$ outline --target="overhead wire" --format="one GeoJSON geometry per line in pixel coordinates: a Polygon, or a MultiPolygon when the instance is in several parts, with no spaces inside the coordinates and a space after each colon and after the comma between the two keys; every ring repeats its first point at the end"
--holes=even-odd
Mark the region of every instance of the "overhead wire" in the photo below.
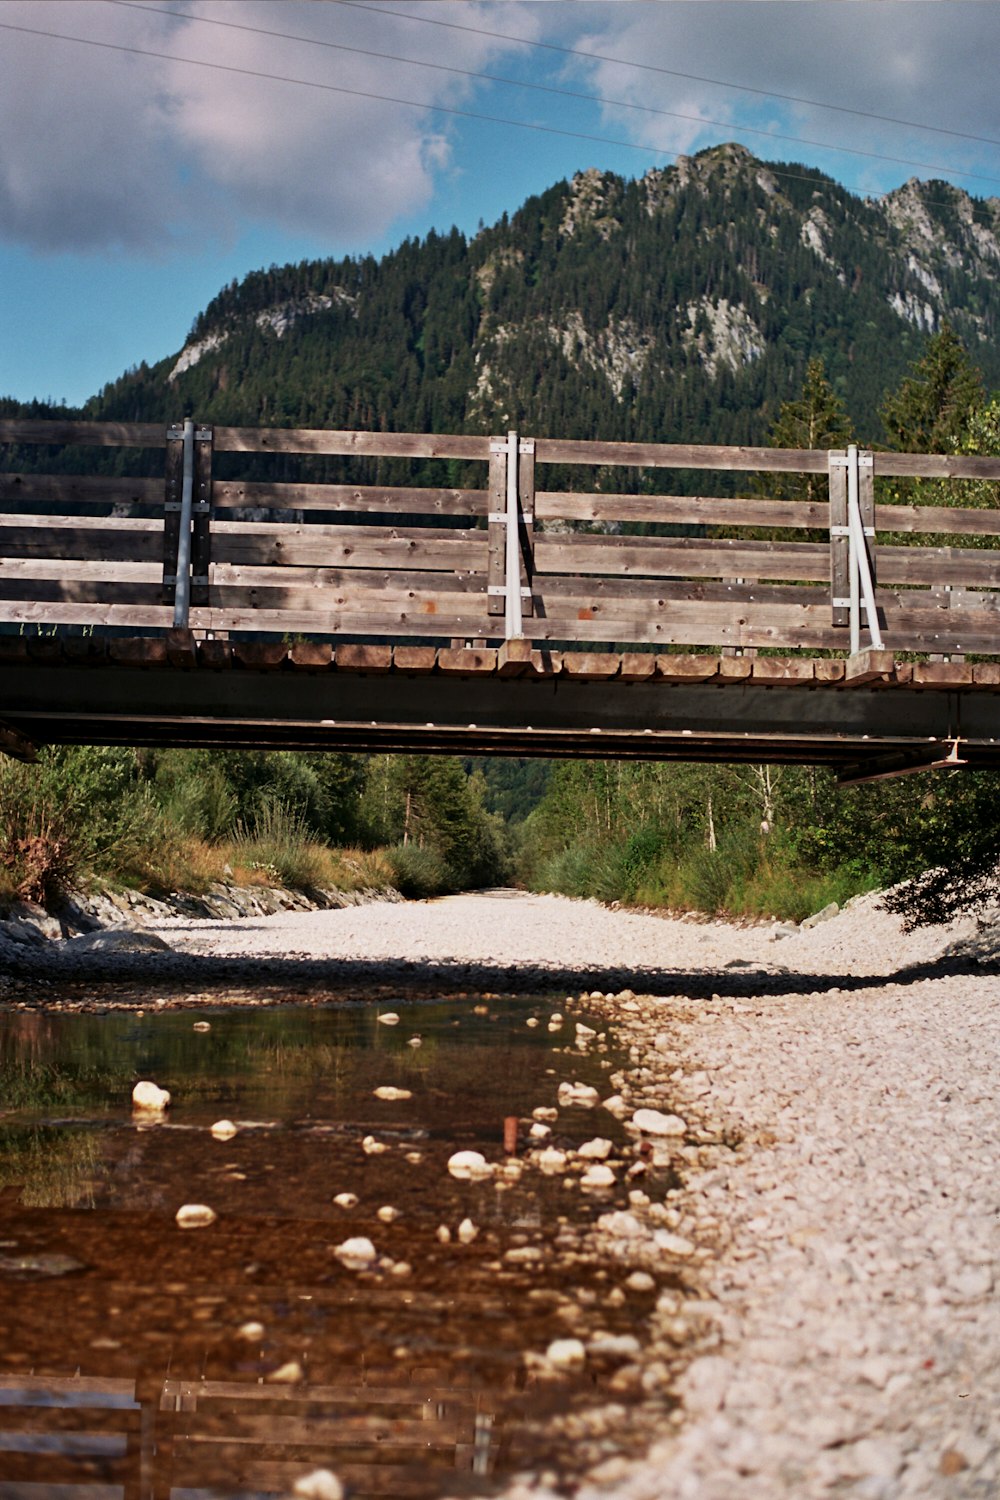
{"type": "MultiPolygon", "coordinates": [[[[741,133],[761,136],[767,139],[855,156],[930,172],[957,175],[993,184],[1000,183],[1000,179],[956,168],[800,136],[745,124],[734,127],[733,122],[715,119],[707,116],[608,98],[596,94],[413,58],[370,48],[204,16],[138,0],[104,0],[109,4],[122,8],[152,12],[205,25],[304,44],[454,75],[596,104],[723,129],[738,128],[741,133]]],[[[379,7],[380,13],[405,15],[379,7]]],[[[360,9],[376,9],[361,4],[360,9]]]]}
{"type": "Polygon", "coordinates": [[[912,129],[950,136],[992,146],[1000,146],[1000,140],[968,132],[916,122],[844,105],[840,105],[709,77],[664,66],[557,44],[428,16],[419,16],[387,6],[367,3],[367,0],[313,0],[313,3],[336,4],[349,8],[392,16],[415,22],[516,43],[532,48],[593,61],[605,62],[632,69],[668,76],[789,103],[794,103],[912,129]]]}
{"type": "MultiPolygon", "coordinates": [[[[188,66],[373,101],[394,104],[428,113],[434,113],[609,146],[654,156],[675,159],[681,154],[672,149],[531,121],[524,121],[424,100],[415,100],[382,93],[201,59],[184,57],[154,49],[49,31],[0,20],[0,30],[83,45],[102,50],[172,62],[188,66]]],[[[944,167],[936,167],[902,158],[882,157],[885,161],[999,185],[1000,178],[944,167]]],[[[797,173],[768,163],[767,168],[775,177],[792,181],[814,181],[806,172],[797,173]]],[[[839,147],[828,148],[839,152],[839,147]]]]}

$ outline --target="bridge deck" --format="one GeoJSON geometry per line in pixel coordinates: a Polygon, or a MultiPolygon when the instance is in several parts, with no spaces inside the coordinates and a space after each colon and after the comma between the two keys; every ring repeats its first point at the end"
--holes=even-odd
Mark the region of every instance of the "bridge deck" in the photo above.
{"type": "Polygon", "coordinates": [[[354,432],[0,419],[0,708],[8,750],[27,740],[438,749],[483,753],[816,760],[855,765],[877,758],[925,762],[960,738],[968,765],[995,764],[1000,736],[1000,666],[965,661],[966,654],[1000,657],[1000,457],[587,442],[542,438],[354,432]],[[650,493],[665,471],[720,473],[755,472],[753,494],[650,493]],[[788,475],[809,476],[808,498],[782,498],[788,475]]]}
{"type": "Polygon", "coordinates": [[[0,638],[0,747],[29,756],[32,743],[166,744],[378,751],[399,750],[493,755],[746,761],[762,759],[832,764],[853,775],[923,767],[945,758],[958,739],[962,761],[977,767],[1000,766],[1000,663],[899,662],[891,652],[867,650],[848,660],[677,654],[552,652],[519,641],[494,649],[195,640],[189,631],[126,640],[0,638]]]}

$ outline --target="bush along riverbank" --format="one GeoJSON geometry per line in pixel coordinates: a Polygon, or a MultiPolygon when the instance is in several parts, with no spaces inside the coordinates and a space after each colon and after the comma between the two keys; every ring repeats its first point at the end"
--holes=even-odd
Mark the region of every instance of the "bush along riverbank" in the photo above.
{"type": "Polygon", "coordinates": [[[509,857],[503,820],[486,811],[482,776],[468,774],[458,760],[428,757],[63,747],[48,747],[31,766],[0,757],[0,910],[20,901],[58,912],[72,893],[132,891],[157,899],[181,892],[224,900],[220,888],[350,893],[395,890],[413,898],[495,883],[508,875],[509,857]]]}

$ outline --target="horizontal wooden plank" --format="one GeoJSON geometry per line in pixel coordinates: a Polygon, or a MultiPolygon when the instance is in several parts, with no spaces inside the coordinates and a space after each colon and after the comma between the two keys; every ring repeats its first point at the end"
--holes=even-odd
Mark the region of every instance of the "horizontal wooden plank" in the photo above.
{"type": "Polygon", "coordinates": [[[756,542],[723,538],[718,539],[560,535],[555,537],[542,536],[535,541],[535,576],[549,574],[637,576],[652,577],[726,577],[743,576],[813,582],[826,580],[829,572],[829,547],[821,543],[756,542]]]}
{"type": "Polygon", "coordinates": [[[497,664],[497,653],[495,649],[481,648],[462,648],[441,648],[437,654],[437,666],[439,671],[447,675],[469,675],[494,672],[497,664]]]}
{"type": "Polygon", "coordinates": [[[393,651],[393,666],[395,670],[421,675],[429,675],[435,670],[437,662],[437,651],[434,647],[420,646],[396,646],[393,651]]]}
{"type": "Polygon", "coordinates": [[[253,428],[217,425],[214,429],[214,447],[217,452],[262,452],[426,458],[489,459],[490,436],[474,435],[444,435],[311,429],[253,428]]]}
{"type": "Polygon", "coordinates": [[[163,506],[164,482],[162,478],[125,478],[114,476],[89,476],[0,473],[0,504],[25,503],[117,505],[163,506]]]}
{"type": "Polygon", "coordinates": [[[483,490],[319,484],[305,484],[215,480],[212,501],[215,510],[239,507],[267,507],[273,509],[316,510],[379,513],[450,515],[462,517],[481,517],[488,513],[488,496],[483,490]]]}
{"type": "Polygon", "coordinates": [[[536,463],[547,463],[703,469],[707,470],[826,473],[828,469],[828,451],[696,444],[674,444],[586,441],[546,438],[535,438],[536,463]]]}
{"type": "Polygon", "coordinates": [[[636,495],[574,492],[539,492],[536,497],[536,519],[543,521],[557,519],[578,522],[622,521],[655,524],[714,526],[745,526],[799,529],[825,529],[829,523],[829,507],[827,501],[809,502],[710,496],[636,495]]]}
{"type": "Polygon", "coordinates": [[[487,558],[487,531],[446,532],[438,529],[369,526],[303,525],[255,522],[216,522],[212,528],[212,556],[215,563],[355,568],[418,569],[432,571],[485,571],[487,558]]]}
{"type": "Polygon", "coordinates": [[[876,452],[873,456],[874,474],[897,477],[932,478],[964,478],[993,480],[1000,479],[1000,457],[891,453],[876,452]]]}
{"type": "Polygon", "coordinates": [[[0,443],[10,443],[129,447],[164,447],[166,443],[166,427],[159,423],[94,422],[71,419],[36,419],[2,418],[0,422],[0,443]]]}
{"type": "Polygon", "coordinates": [[[966,508],[943,506],[918,506],[877,504],[875,508],[875,526],[878,533],[905,533],[950,534],[973,536],[1000,535],[1000,510],[966,508]]]}
{"type": "Polygon", "coordinates": [[[437,592],[472,594],[485,593],[486,579],[483,573],[456,571],[430,573],[419,569],[313,567],[280,565],[262,566],[213,562],[210,571],[210,582],[217,588],[241,587],[247,589],[262,589],[293,586],[302,589],[362,591],[368,589],[395,593],[402,597],[413,591],[432,589],[437,592]]]}

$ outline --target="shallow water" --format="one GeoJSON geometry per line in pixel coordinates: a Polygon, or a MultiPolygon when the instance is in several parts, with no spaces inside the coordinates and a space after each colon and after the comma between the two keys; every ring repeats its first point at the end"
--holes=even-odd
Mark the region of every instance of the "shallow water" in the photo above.
{"type": "Polygon", "coordinates": [[[580,1458],[567,1414],[631,1397],[620,1375],[627,1353],[592,1350],[582,1371],[554,1376],[533,1359],[556,1338],[642,1333],[654,1294],[628,1291],[620,1268],[584,1251],[587,1225],[599,1214],[627,1204],[631,1147],[604,1109],[561,1108],[550,1140],[566,1149],[598,1134],[616,1141],[617,1187],[593,1195],[579,1189],[577,1172],[547,1176],[535,1167],[480,1183],[455,1181],[445,1167],[453,1151],[472,1148],[504,1167],[504,1122],[518,1118],[518,1156],[524,1158],[532,1108],[555,1105],[559,1081],[585,1080],[607,1095],[614,1051],[575,1047],[572,1021],[549,1033],[550,1004],[536,999],[408,1001],[401,996],[378,1005],[343,1002],[265,1009],[111,1010],[106,1015],[0,1012],[0,1500],[71,1494],[82,1497],[283,1494],[303,1472],[330,1467],[358,1494],[427,1496],[485,1491],[503,1472],[532,1466],[570,1476],[580,1458]],[[174,1104],[162,1124],[137,1124],[130,1093],[138,1077],[170,1089],[174,1104]],[[379,1257],[369,1271],[347,1270],[332,1250],[355,1235],[371,1238],[379,1257]],[[174,1217],[184,1203],[207,1203],[219,1217],[209,1228],[181,1230],[174,1217]],[[240,1127],[230,1141],[214,1140],[209,1127],[224,1116],[240,1127]],[[387,1084],[410,1092],[408,1100],[382,1101],[373,1091],[387,1084]],[[460,1243],[457,1226],[468,1217],[479,1230],[472,1243],[460,1243]],[[331,1200],[346,1191],[359,1200],[346,1210],[331,1200]],[[393,1027],[377,1020],[388,1009],[401,1017],[393,1027]],[[386,1149],[366,1153],[366,1136],[386,1149]]]}

